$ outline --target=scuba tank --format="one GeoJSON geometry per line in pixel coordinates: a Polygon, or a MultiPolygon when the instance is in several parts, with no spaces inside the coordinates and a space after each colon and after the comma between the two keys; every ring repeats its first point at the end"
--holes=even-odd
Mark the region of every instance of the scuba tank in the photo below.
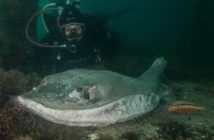
{"type": "MultiPolygon", "coordinates": [[[[43,21],[42,16],[38,16],[36,20],[36,39],[39,41],[43,40],[42,39],[47,33],[46,29],[45,29],[43,21]]],[[[41,8],[45,7],[45,5],[49,4],[53,1],[51,0],[38,0],[37,7],[39,9],[43,9],[41,8]]]]}
{"type": "MultiPolygon", "coordinates": [[[[48,14],[52,16],[56,16],[54,17],[60,16],[58,15],[62,13],[58,13],[56,12],[60,12],[65,5],[72,4],[76,2],[76,3],[80,1],[78,0],[38,0],[38,4],[37,5],[38,9],[42,9],[45,10],[45,9],[50,7],[54,7],[58,6],[58,10],[57,8],[54,12],[54,10],[51,10],[45,13],[48,14]],[[60,7],[61,5],[61,9],[60,7]]],[[[46,24],[44,20],[44,16],[42,12],[41,15],[37,17],[36,22],[36,34],[37,40],[41,41],[42,38],[46,35],[48,31],[46,30],[48,30],[45,24],[46,24]]]]}

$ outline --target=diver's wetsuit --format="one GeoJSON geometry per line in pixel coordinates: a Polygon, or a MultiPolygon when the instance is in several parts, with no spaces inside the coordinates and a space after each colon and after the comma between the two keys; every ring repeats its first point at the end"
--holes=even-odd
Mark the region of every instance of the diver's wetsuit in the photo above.
{"type": "Polygon", "coordinates": [[[35,50],[36,61],[38,65],[38,69],[36,70],[50,71],[50,69],[55,72],[57,72],[72,68],[87,68],[99,64],[103,64],[110,59],[116,54],[118,45],[118,39],[115,33],[107,28],[105,19],[97,16],[91,15],[85,15],[84,20],[85,18],[85,23],[86,29],[85,33],[83,37],[79,42],[75,43],[71,43],[64,39],[60,32],[58,28],[53,29],[42,41],[45,44],[56,44],[63,45],[61,44],[68,46],[65,48],[48,48],[36,47],[35,50]]]}

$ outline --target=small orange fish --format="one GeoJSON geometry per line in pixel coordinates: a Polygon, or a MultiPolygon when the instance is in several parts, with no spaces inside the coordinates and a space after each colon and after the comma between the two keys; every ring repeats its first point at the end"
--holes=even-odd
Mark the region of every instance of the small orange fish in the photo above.
{"type": "Polygon", "coordinates": [[[177,102],[171,105],[168,109],[169,112],[176,113],[190,113],[200,111],[205,109],[206,108],[199,105],[189,102],[183,101],[179,101],[181,102],[177,102]]]}

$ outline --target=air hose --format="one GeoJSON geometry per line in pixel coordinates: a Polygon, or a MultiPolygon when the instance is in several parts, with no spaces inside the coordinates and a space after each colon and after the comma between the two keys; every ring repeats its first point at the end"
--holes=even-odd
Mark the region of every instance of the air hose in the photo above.
{"type": "MultiPolygon", "coordinates": [[[[49,33],[49,30],[46,23],[44,18],[44,14],[43,13],[45,12],[42,12],[41,15],[43,25],[47,33],[49,33]]],[[[56,3],[51,3],[46,5],[41,9],[44,11],[48,8],[52,6],[56,6],[56,3]]]]}
{"type": "Polygon", "coordinates": [[[39,43],[36,41],[35,41],[30,37],[29,32],[29,28],[31,24],[32,21],[39,15],[43,16],[42,17],[42,21],[45,29],[47,33],[49,33],[49,29],[48,29],[44,19],[43,13],[47,11],[55,10],[59,10],[59,7],[51,7],[50,9],[50,6],[56,6],[56,4],[55,3],[51,3],[45,6],[40,10],[35,13],[29,20],[26,25],[25,29],[25,33],[26,37],[32,44],[42,47],[54,48],[58,47],[56,48],[61,47],[66,47],[63,45],[48,45],[39,43]]]}

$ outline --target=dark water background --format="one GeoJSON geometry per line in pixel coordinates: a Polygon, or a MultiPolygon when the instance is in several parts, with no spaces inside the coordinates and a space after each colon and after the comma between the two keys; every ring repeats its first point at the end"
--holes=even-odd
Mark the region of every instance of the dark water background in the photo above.
{"type": "Polygon", "coordinates": [[[96,1],[94,6],[89,4],[91,7],[102,11],[103,9],[107,11],[115,10],[119,7],[121,8],[133,5],[134,9],[128,13],[112,22],[112,28],[115,28],[120,34],[122,39],[121,50],[128,55],[147,58],[147,57],[151,58],[159,56],[164,56],[166,57],[173,72],[179,70],[187,74],[183,77],[179,75],[183,78],[193,74],[193,77],[202,77],[206,75],[213,76],[214,62],[213,63],[214,55],[213,56],[214,48],[214,7],[213,9],[214,3],[212,0],[201,1],[203,0],[184,0],[174,1],[166,0],[162,1],[154,0],[148,0],[122,1],[110,1],[106,2],[96,1]]]}
{"type": "Polygon", "coordinates": [[[191,61],[197,58],[198,64],[205,63],[209,63],[208,61],[213,58],[208,59],[208,56],[213,56],[211,52],[214,44],[213,35],[214,37],[214,8],[213,10],[214,3],[212,0],[208,0],[204,1],[200,0],[192,0],[184,1],[186,0],[174,1],[166,0],[162,1],[154,0],[133,0],[135,1],[123,0],[113,1],[113,0],[102,2],[104,1],[92,0],[87,5],[85,0],[85,6],[83,0],[83,7],[88,6],[90,11],[111,12],[115,10],[124,8],[125,7],[133,6],[134,8],[129,13],[125,14],[117,19],[112,23],[112,28],[114,28],[121,33],[123,41],[122,49],[126,49],[134,53],[138,52],[140,53],[146,51],[143,49],[154,50],[164,50],[167,55],[174,53],[174,55],[178,55],[182,59],[186,60],[190,59],[191,61]]]}

